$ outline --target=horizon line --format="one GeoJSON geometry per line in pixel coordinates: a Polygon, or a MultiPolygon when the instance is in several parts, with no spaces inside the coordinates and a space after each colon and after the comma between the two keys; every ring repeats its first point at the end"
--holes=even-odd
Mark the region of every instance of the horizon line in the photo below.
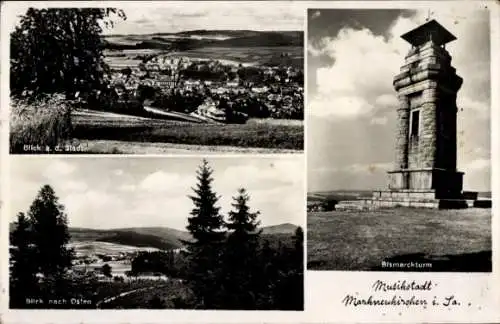
{"type": "MultiPolygon", "coordinates": [[[[73,229],[94,230],[100,230],[104,231],[109,230],[114,230],[140,228],[166,228],[175,230],[188,232],[187,228],[182,230],[177,228],[161,225],[141,226],[119,227],[98,228],[75,226],[68,225],[68,229],[73,229]]],[[[268,225],[261,225],[257,227],[263,228],[284,225],[292,225],[298,227],[303,227],[303,225],[299,225],[292,222],[282,222],[284,223],[280,223],[268,225]]],[[[12,221],[8,223],[13,225],[16,221],[12,221]]]]}
{"type": "Polygon", "coordinates": [[[113,34],[100,34],[105,37],[110,36],[142,36],[160,34],[176,34],[188,32],[201,31],[239,31],[262,32],[299,32],[303,33],[305,31],[298,29],[289,29],[291,30],[285,29],[281,30],[257,29],[244,29],[246,28],[238,29],[229,29],[225,28],[217,29],[207,29],[201,28],[199,29],[189,29],[173,32],[163,32],[163,31],[143,33],[137,33],[125,34],[121,33],[113,34]]]}
{"type": "MultiPolygon", "coordinates": [[[[373,189],[334,189],[314,190],[307,190],[307,194],[311,193],[326,192],[342,191],[349,192],[356,192],[379,191],[389,191],[389,189],[387,188],[377,188],[373,189]]],[[[485,193],[492,193],[492,189],[490,188],[489,190],[479,189],[469,189],[461,190],[464,192],[473,191],[485,193]]]]}

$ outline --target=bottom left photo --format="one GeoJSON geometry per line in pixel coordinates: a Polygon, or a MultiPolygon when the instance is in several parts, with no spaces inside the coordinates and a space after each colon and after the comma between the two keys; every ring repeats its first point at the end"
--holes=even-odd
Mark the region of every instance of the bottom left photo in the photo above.
{"type": "Polygon", "coordinates": [[[304,310],[304,273],[303,228],[305,221],[304,162],[302,156],[276,157],[247,157],[243,159],[234,157],[95,157],[11,156],[9,202],[6,211],[10,216],[1,218],[9,223],[9,305],[11,309],[139,309],[304,310]]]}

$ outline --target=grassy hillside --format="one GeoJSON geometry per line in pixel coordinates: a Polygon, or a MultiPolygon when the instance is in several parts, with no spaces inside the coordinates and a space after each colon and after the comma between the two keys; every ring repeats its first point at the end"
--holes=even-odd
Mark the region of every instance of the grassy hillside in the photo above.
{"type": "Polygon", "coordinates": [[[289,223],[283,223],[285,224],[274,225],[263,227],[262,235],[263,234],[265,235],[270,234],[290,234],[290,235],[294,234],[294,233],[297,228],[297,226],[293,224],[289,223]]]}
{"type": "Polygon", "coordinates": [[[74,127],[72,135],[76,138],[83,140],[115,140],[131,142],[140,142],[186,144],[197,145],[251,147],[260,148],[284,149],[303,150],[304,126],[289,125],[250,124],[226,124],[222,125],[212,124],[201,124],[178,121],[161,120],[155,121],[127,121],[106,119],[98,120],[86,118],[77,118],[73,121],[74,127]]]}
{"type": "Polygon", "coordinates": [[[353,212],[337,211],[308,213],[308,270],[353,270],[412,271],[491,271],[491,209],[435,210],[427,209],[395,208],[364,212],[353,212]],[[431,268],[421,269],[396,269],[382,268],[382,261],[391,262],[416,262],[433,264],[431,268]]]}
{"type": "MultiPolygon", "coordinates": [[[[182,246],[182,241],[192,239],[188,232],[165,227],[134,227],[130,228],[106,229],[107,230],[82,228],[70,228],[69,231],[72,241],[96,241],[113,243],[138,247],[152,247],[160,249],[174,249],[182,246]]],[[[292,235],[298,226],[288,223],[283,224],[263,227],[262,235],[264,239],[268,239],[272,241],[292,235]]],[[[14,224],[10,223],[10,231],[14,231],[14,224]]]]}
{"type": "Polygon", "coordinates": [[[180,236],[171,235],[157,235],[144,231],[133,229],[124,229],[100,230],[76,228],[70,228],[70,234],[72,241],[95,241],[106,242],[139,247],[152,247],[160,249],[173,249],[181,247],[182,245],[181,241],[179,240],[180,236]]]}

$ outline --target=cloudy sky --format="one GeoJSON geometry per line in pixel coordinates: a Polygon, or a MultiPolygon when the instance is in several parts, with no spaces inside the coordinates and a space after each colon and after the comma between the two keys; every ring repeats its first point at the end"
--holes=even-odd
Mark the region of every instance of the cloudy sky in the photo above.
{"type": "Polygon", "coordinates": [[[123,7],[128,19],[122,22],[117,22],[113,30],[107,33],[120,34],[126,34],[130,33],[139,34],[161,32],[176,32],[188,30],[201,29],[215,30],[226,29],[240,30],[244,29],[259,30],[302,30],[304,25],[304,8],[289,2],[285,5],[279,4],[255,2],[247,2],[236,5],[232,2],[219,2],[215,4],[204,1],[200,1],[187,6],[185,2],[165,2],[160,5],[133,7],[123,7]],[[273,11],[273,7],[279,7],[280,8],[273,11]]]}
{"type": "MultiPolygon", "coordinates": [[[[191,189],[196,183],[195,173],[201,161],[198,157],[180,158],[98,158],[84,157],[66,158],[17,156],[11,158],[11,182],[10,213],[13,221],[18,212],[26,212],[42,185],[50,184],[66,208],[71,227],[108,228],[154,226],[163,226],[183,230],[187,224],[187,217],[193,206],[187,195],[193,194],[191,189]]],[[[249,192],[251,209],[261,211],[260,218],[264,226],[289,222],[298,225],[303,224],[305,206],[304,199],[304,179],[300,176],[304,170],[303,159],[294,157],[282,158],[209,158],[208,162],[214,170],[214,189],[221,197],[219,205],[226,216],[237,189],[242,186],[249,192]]]]}
{"type": "MultiPolygon", "coordinates": [[[[126,1],[116,4],[112,3],[108,6],[115,6],[124,10],[127,17],[125,21],[117,20],[113,28],[104,31],[104,34],[144,34],[164,32],[175,32],[198,29],[219,30],[223,29],[244,30],[303,30],[304,25],[305,11],[304,5],[288,1],[263,2],[258,1],[240,2],[236,5],[231,1],[219,1],[215,2],[205,1],[185,2],[187,1],[131,2],[126,1]]],[[[26,12],[29,4],[12,4],[7,8],[13,12],[8,16],[13,17],[26,12]]],[[[91,2],[81,2],[80,6],[96,6],[91,2]]],[[[39,3],[38,6],[44,6],[44,3],[39,3]]],[[[17,22],[17,18],[13,23],[17,22]]]]}
{"type": "MultiPolygon", "coordinates": [[[[392,85],[393,78],[398,72],[410,47],[400,36],[424,22],[429,11],[397,10],[348,10],[310,9],[308,13],[308,67],[307,71],[308,101],[307,111],[309,118],[307,130],[308,191],[343,189],[373,189],[386,187],[386,170],[391,169],[394,158],[395,130],[397,98],[392,85]]],[[[458,169],[465,172],[464,190],[490,190],[490,60],[489,17],[487,11],[475,11],[465,7],[431,11],[431,16],[456,36],[457,40],[446,45],[452,57],[452,64],[465,81],[458,94],[458,169]]]]}

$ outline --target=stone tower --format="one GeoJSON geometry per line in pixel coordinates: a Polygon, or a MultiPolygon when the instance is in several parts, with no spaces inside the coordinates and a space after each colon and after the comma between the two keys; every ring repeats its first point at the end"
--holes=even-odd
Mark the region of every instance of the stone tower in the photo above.
{"type": "Polygon", "coordinates": [[[398,96],[395,159],[394,169],[388,172],[389,183],[388,190],[374,191],[373,198],[360,201],[345,201],[337,206],[341,209],[349,209],[354,205],[362,208],[405,206],[437,208],[463,208],[468,206],[462,191],[463,172],[457,172],[457,111],[456,98],[463,81],[451,64],[451,57],[445,48],[445,44],[456,39],[453,35],[435,20],[431,20],[401,36],[412,46],[399,73],[394,79],[393,84],[398,96]]]}
{"type": "Polygon", "coordinates": [[[398,122],[397,126],[396,145],[395,170],[389,172],[389,190],[425,191],[433,194],[434,198],[441,199],[457,199],[461,197],[463,173],[456,171],[457,149],[457,108],[456,103],[457,93],[462,84],[462,78],[457,75],[455,69],[451,65],[451,57],[445,48],[445,44],[457,39],[434,19],[401,36],[412,45],[399,74],[394,78],[394,87],[397,92],[399,104],[397,111],[398,122]]]}

